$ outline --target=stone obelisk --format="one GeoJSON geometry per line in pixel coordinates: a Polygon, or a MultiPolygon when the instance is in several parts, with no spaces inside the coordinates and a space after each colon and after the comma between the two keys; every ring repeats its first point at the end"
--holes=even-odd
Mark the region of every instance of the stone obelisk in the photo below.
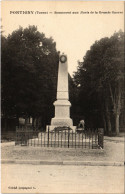
{"type": "Polygon", "coordinates": [[[51,119],[50,131],[51,130],[52,130],[56,127],[62,126],[60,127],[66,126],[73,127],[73,122],[71,118],[70,117],[70,109],[71,103],[69,101],[68,81],[68,71],[67,56],[63,54],[61,56],[60,54],[59,61],[58,78],[57,91],[57,99],[54,103],[55,109],[55,117],[51,119]]]}

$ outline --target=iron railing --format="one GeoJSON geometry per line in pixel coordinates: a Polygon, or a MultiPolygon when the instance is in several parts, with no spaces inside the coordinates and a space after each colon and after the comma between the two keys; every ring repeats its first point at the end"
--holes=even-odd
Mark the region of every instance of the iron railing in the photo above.
{"type": "Polygon", "coordinates": [[[88,148],[90,149],[103,148],[103,138],[104,134],[103,133],[103,129],[88,129],[84,131],[76,131],[74,132],[68,128],[64,128],[63,130],[59,130],[49,131],[49,127],[47,132],[43,132],[36,130],[36,131],[31,129],[23,128],[17,128],[16,130],[16,134],[15,145],[35,146],[48,147],[58,147],[77,148],[88,148]]]}

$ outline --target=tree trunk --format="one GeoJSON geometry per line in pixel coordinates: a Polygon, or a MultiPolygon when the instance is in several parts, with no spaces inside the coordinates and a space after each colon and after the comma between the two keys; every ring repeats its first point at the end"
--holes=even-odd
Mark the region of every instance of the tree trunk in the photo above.
{"type": "Polygon", "coordinates": [[[106,118],[107,124],[108,132],[110,135],[112,130],[111,127],[110,114],[108,109],[108,105],[106,101],[105,105],[106,111],[106,118]]]}
{"type": "Polygon", "coordinates": [[[106,119],[104,113],[103,115],[103,120],[104,128],[104,132],[107,133],[106,123],[106,119]]]}
{"type": "Polygon", "coordinates": [[[5,131],[7,131],[8,127],[7,129],[7,120],[6,117],[4,122],[6,123],[4,123],[5,127],[5,131]]]}
{"type": "Polygon", "coordinates": [[[111,134],[111,123],[109,113],[107,113],[107,123],[108,129],[108,133],[111,134]]]}
{"type": "Polygon", "coordinates": [[[121,107],[121,96],[122,92],[121,87],[121,82],[119,81],[116,90],[115,88],[114,97],[113,96],[111,88],[111,85],[110,88],[110,92],[112,100],[113,107],[113,111],[115,116],[115,131],[117,136],[119,133],[119,118],[121,107]]]}
{"type": "Polygon", "coordinates": [[[32,126],[34,129],[35,125],[34,127],[35,119],[33,116],[32,122],[32,126]]]}
{"type": "Polygon", "coordinates": [[[115,127],[116,135],[120,134],[119,133],[119,115],[118,112],[115,116],[115,127]]]}

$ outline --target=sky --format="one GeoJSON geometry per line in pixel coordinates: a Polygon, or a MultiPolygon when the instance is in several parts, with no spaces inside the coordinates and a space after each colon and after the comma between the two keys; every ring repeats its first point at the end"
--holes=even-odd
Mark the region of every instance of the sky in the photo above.
{"type": "Polygon", "coordinates": [[[84,2],[80,1],[77,2],[73,1],[66,2],[62,1],[21,1],[2,1],[1,6],[2,14],[1,14],[4,33],[6,36],[19,28],[20,25],[24,28],[29,26],[27,25],[33,25],[37,26],[39,31],[45,33],[45,37],[52,37],[56,43],[57,50],[61,52],[66,54],[68,59],[68,70],[72,77],[73,72],[77,71],[78,60],[82,61],[87,51],[96,40],[99,40],[104,37],[110,37],[115,31],[124,30],[124,2],[120,1],[114,2],[103,1],[99,1],[95,2],[91,1],[84,2]],[[63,12],[61,14],[56,12],[63,12]],[[30,14],[27,14],[28,10],[30,14]],[[69,13],[63,13],[67,11],[69,13]]]}

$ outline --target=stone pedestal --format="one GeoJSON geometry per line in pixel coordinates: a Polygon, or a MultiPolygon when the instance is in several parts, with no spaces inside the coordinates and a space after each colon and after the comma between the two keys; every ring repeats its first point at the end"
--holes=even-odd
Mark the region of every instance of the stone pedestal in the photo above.
{"type": "Polygon", "coordinates": [[[54,103],[55,109],[55,117],[51,119],[51,125],[49,127],[51,132],[55,127],[62,126],[68,126],[72,128],[74,128],[73,126],[73,122],[71,118],[70,117],[70,111],[71,103],[69,101],[68,83],[68,73],[67,56],[65,55],[61,55],[59,61],[58,77],[57,94],[57,99],[54,103]]]}
{"type": "Polygon", "coordinates": [[[52,118],[51,123],[51,125],[62,126],[72,126],[73,124],[72,120],[69,116],[70,112],[70,108],[71,104],[68,100],[58,100],[54,102],[55,110],[55,116],[56,117],[52,118]]]}

